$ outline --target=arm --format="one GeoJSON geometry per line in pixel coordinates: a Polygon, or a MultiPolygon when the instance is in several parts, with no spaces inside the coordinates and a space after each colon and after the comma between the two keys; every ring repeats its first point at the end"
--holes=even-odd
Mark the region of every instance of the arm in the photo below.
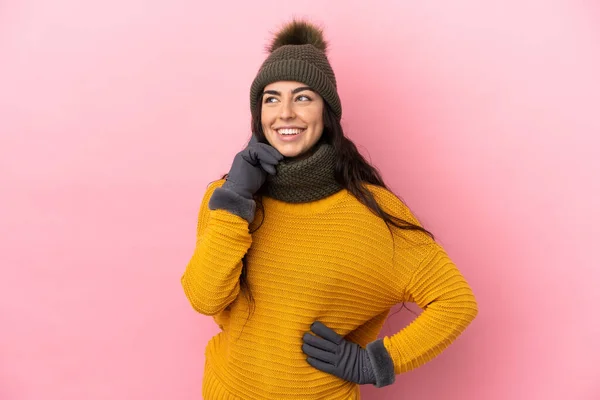
{"type": "Polygon", "coordinates": [[[359,384],[373,384],[378,388],[394,383],[396,374],[418,367],[442,352],[467,326],[477,315],[477,305],[471,290],[462,276],[440,246],[434,243],[424,259],[413,274],[404,296],[406,301],[415,301],[424,311],[406,328],[392,336],[372,341],[363,349],[359,344],[349,341],[319,321],[315,321],[311,326],[311,330],[316,336],[308,332],[304,334],[302,350],[308,355],[307,362],[315,368],[359,384]]]}
{"type": "MultiPolygon", "coordinates": [[[[397,280],[405,283],[400,301],[415,302],[423,311],[410,325],[393,335],[373,342],[366,348],[373,350],[370,354],[384,361],[385,367],[381,373],[388,376],[393,361],[393,374],[409,371],[423,364],[437,356],[459,336],[476,316],[478,312],[478,306],[471,288],[441,245],[419,231],[397,231],[403,233],[395,238],[397,246],[395,250],[398,254],[407,252],[413,254],[418,254],[417,249],[423,245],[423,253],[409,262],[401,257],[397,259],[396,269],[399,273],[397,280]],[[418,243],[418,247],[413,247],[413,243],[418,243]],[[407,235],[410,240],[406,242],[407,235]]],[[[423,226],[406,204],[389,191],[377,187],[369,186],[379,203],[389,213],[419,226],[423,226]]]]}
{"type": "Polygon", "coordinates": [[[249,231],[249,223],[253,222],[256,205],[253,196],[265,182],[267,174],[276,175],[275,166],[284,158],[275,148],[266,143],[262,143],[253,135],[246,147],[235,156],[226,180],[211,184],[203,199],[199,216],[197,241],[194,253],[181,280],[186,295],[195,310],[203,314],[215,316],[215,320],[221,327],[228,316],[220,313],[236,299],[240,291],[239,278],[243,267],[242,259],[252,244],[252,237],[249,231]]]}
{"type": "Polygon", "coordinates": [[[248,221],[238,215],[224,209],[211,209],[208,204],[216,188],[220,188],[225,181],[221,180],[211,184],[204,195],[198,216],[197,239],[194,252],[181,278],[181,282],[186,296],[195,310],[202,314],[214,316],[222,311],[235,300],[240,291],[239,278],[242,267],[241,260],[249,248],[252,242],[252,238],[248,228],[248,221]]]}
{"type": "MultiPolygon", "coordinates": [[[[405,231],[396,237],[396,252],[410,254],[412,262],[400,256],[396,262],[397,282],[405,282],[399,286],[398,301],[414,302],[424,310],[410,325],[390,337],[375,340],[366,344],[366,348],[343,338],[319,321],[315,322],[310,329],[319,336],[314,336],[307,332],[303,337],[303,351],[310,357],[306,360],[317,369],[360,384],[371,383],[380,388],[394,383],[396,374],[414,369],[437,356],[457,338],[477,315],[478,309],[472,290],[464,278],[441,246],[426,235],[416,231],[405,231]],[[408,242],[404,239],[406,235],[413,238],[408,242]]],[[[388,212],[414,224],[421,225],[405,204],[389,191],[376,186],[368,185],[379,204],[388,212]]]]}
{"type": "Polygon", "coordinates": [[[393,361],[394,373],[406,372],[424,364],[438,355],[454,341],[466,328],[476,316],[478,312],[478,307],[472,290],[460,272],[444,250],[439,244],[433,243],[429,252],[414,272],[405,292],[404,300],[414,302],[424,310],[411,324],[392,336],[383,338],[382,343],[393,361]]]}

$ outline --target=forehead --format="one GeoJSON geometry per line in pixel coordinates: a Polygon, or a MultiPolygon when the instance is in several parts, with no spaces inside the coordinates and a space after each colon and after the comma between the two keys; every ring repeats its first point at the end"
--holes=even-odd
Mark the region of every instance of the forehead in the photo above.
{"type": "Polygon", "coordinates": [[[294,81],[276,81],[265,86],[264,90],[276,90],[282,92],[286,91],[290,91],[298,87],[307,86],[309,86],[302,82],[294,81]]]}

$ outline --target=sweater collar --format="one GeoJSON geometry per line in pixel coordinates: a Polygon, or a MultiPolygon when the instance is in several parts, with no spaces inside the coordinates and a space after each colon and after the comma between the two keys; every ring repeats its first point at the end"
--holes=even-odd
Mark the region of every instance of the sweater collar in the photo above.
{"type": "Polygon", "coordinates": [[[315,201],[329,196],[339,191],[343,188],[335,179],[334,173],[336,160],[334,147],[324,142],[320,142],[314,153],[307,157],[299,160],[285,159],[276,164],[276,176],[268,174],[263,189],[263,194],[278,200],[291,203],[301,203],[315,201]]]}

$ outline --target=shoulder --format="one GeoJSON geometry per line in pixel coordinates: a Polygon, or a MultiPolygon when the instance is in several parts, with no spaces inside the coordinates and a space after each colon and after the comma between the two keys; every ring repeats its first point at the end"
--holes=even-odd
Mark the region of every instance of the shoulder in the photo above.
{"type": "Polygon", "coordinates": [[[365,184],[365,186],[373,195],[379,206],[386,212],[394,216],[405,220],[413,224],[420,226],[423,226],[406,203],[394,193],[383,187],[371,184],[365,184]]]}
{"type": "MultiPolygon", "coordinates": [[[[405,202],[391,191],[380,186],[367,184],[366,187],[373,195],[379,206],[387,213],[393,217],[397,218],[419,227],[424,228],[424,226],[405,202]]],[[[401,239],[396,242],[396,248],[403,251],[407,250],[424,257],[436,243],[434,239],[426,233],[420,230],[399,228],[390,224],[390,228],[394,233],[394,237],[401,239]]],[[[400,222],[400,225],[405,226],[405,224],[397,220],[394,222],[400,222]]]]}

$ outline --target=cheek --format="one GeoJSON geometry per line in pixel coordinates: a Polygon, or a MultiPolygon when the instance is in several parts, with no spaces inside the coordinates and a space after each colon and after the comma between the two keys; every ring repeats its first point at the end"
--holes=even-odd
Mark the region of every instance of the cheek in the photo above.
{"type": "Polygon", "coordinates": [[[311,110],[310,112],[303,113],[302,117],[301,118],[306,122],[314,126],[319,126],[322,122],[322,118],[321,113],[320,115],[318,111],[311,110]]]}
{"type": "Polygon", "coordinates": [[[264,115],[262,115],[261,118],[261,124],[263,128],[263,132],[264,130],[265,134],[270,125],[268,118],[264,115]]]}
{"type": "Polygon", "coordinates": [[[322,117],[321,115],[315,115],[311,121],[312,124],[317,127],[321,127],[323,126],[323,122],[322,117]]]}
{"type": "Polygon", "coordinates": [[[267,127],[271,126],[274,120],[272,112],[266,111],[263,110],[261,113],[261,121],[262,125],[267,127]]]}

